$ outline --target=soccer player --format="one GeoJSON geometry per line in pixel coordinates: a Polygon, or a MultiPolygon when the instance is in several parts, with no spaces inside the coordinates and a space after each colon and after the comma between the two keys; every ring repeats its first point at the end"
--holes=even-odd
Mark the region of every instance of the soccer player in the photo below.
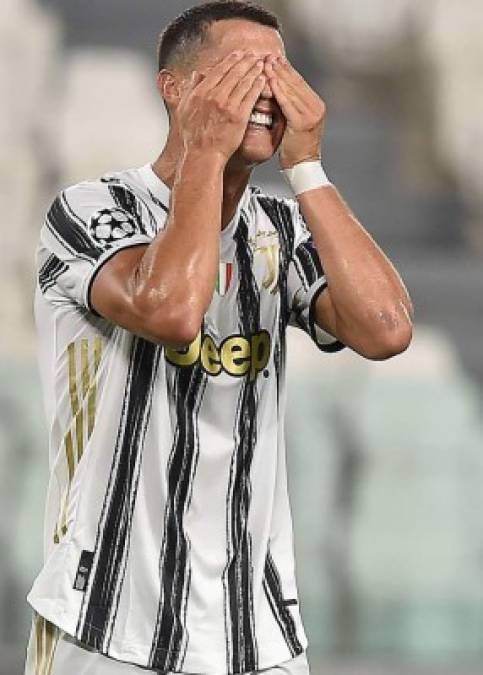
{"type": "Polygon", "coordinates": [[[369,359],[386,359],[405,350],[411,339],[411,301],[395,269],[348,208],[322,169],[320,150],[326,112],[324,102],[287,60],[277,17],[254,4],[212,1],[187,11],[167,27],[160,40],[158,88],[170,114],[170,134],[155,164],[112,174],[68,188],[55,199],[41,232],[35,309],[40,345],[40,364],[50,435],[50,480],[45,523],[45,563],[28,597],[35,613],[26,673],[51,675],[162,672],[222,674],[268,670],[308,674],[295,578],[290,510],[287,493],[284,436],[286,327],[293,324],[307,332],[320,350],[334,353],[345,345],[369,359]],[[277,153],[295,198],[277,199],[249,186],[251,170],[277,153]]]}

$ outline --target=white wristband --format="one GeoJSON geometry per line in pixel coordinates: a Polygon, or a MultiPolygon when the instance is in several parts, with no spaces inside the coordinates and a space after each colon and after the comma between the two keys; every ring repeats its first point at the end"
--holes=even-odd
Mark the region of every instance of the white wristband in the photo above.
{"type": "Polygon", "coordinates": [[[308,191],[327,186],[332,185],[319,161],[305,161],[295,165],[293,168],[283,170],[282,172],[293,191],[296,196],[308,191]]]}

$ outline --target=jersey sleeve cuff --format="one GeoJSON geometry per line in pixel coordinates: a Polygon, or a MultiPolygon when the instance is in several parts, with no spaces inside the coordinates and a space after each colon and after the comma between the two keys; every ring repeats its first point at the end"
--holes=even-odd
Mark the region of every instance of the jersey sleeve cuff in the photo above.
{"type": "Polygon", "coordinates": [[[313,341],[321,351],[329,353],[335,353],[341,351],[346,346],[329,333],[320,328],[316,322],[316,304],[319,297],[327,288],[328,285],[325,277],[321,277],[312,286],[308,291],[309,301],[309,308],[308,323],[310,335],[313,341]]]}
{"type": "Polygon", "coordinates": [[[148,245],[152,242],[152,238],[142,235],[138,235],[122,241],[121,241],[114,247],[104,252],[98,259],[85,280],[82,296],[83,303],[86,308],[95,315],[99,316],[93,307],[91,301],[91,293],[93,284],[98,274],[105,264],[110,260],[118,253],[123,250],[143,245],[148,245]]]}

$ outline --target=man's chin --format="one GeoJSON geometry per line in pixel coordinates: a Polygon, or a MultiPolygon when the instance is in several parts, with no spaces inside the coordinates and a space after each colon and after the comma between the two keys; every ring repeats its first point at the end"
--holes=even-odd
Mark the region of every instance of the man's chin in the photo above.
{"type": "Polygon", "coordinates": [[[250,167],[265,163],[273,157],[276,151],[272,144],[264,143],[255,143],[244,141],[233,157],[234,161],[249,167],[250,167]]]}
{"type": "Polygon", "coordinates": [[[274,151],[269,152],[253,151],[242,151],[238,154],[240,158],[246,166],[256,166],[264,163],[269,161],[274,155],[274,151]]]}

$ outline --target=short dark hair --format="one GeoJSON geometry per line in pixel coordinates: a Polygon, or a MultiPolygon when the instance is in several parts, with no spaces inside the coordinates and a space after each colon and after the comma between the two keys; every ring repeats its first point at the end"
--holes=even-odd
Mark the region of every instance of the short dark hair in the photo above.
{"type": "Polygon", "coordinates": [[[274,13],[250,1],[234,0],[216,0],[190,8],[177,17],[165,28],[160,37],[158,51],[158,68],[161,70],[171,65],[178,59],[186,58],[190,50],[197,44],[201,46],[207,36],[207,31],[212,24],[219,21],[229,19],[242,19],[270,27],[281,32],[281,24],[274,13]]]}

